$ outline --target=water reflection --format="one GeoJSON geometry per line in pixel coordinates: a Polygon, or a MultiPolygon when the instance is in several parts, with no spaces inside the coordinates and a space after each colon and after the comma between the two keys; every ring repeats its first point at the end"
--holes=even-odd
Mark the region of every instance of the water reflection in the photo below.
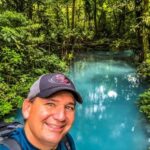
{"type": "MultiPolygon", "coordinates": [[[[98,83],[102,82],[102,84],[97,84],[95,81],[100,79],[93,79],[92,78],[90,83],[90,78],[88,84],[93,85],[94,83],[94,86],[89,89],[85,89],[89,91],[88,92],[86,91],[84,92],[88,94],[88,96],[86,100],[88,100],[88,103],[90,103],[93,105],[88,105],[85,109],[85,117],[89,117],[88,118],[94,114],[95,113],[99,113],[99,119],[103,118],[102,117],[103,112],[104,112],[109,104],[110,103],[117,100],[125,101],[136,100],[132,98],[138,94],[134,92],[134,88],[135,89],[139,87],[139,81],[137,76],[136,78],[136,74],[130,73],[128,74],[122,74],[122,77],[118,76],[114,76],[114,77],[108,75],[108,73],[105,77],[105,79],[102,79],[103,77],[102,75],[99,75],[99,78],[101,78],[102,80],[98,83]]],[[[85,76],[84,78],[86,78],[85,76]]],[[[107,70],[107,67],[106,68],[107,70]]]]}
{"type": "Polygon", "coordinates": [[[117,97],[117,93],[115,91],[111,90],[108,92],[108,96],[111,98],[116,98],[117,97]]]}
{"type": "Polygon", "coordinates": [[[96,60],[92,59],[92,61],[87,59],[77,60],[71,70],[71,78],[73,79],[84,99],[84,104],[79,106],[77,110],[77,117],[73,128],[71,132],[76,139],[76,143],[78,150],[84,150],[82,149],[91,150],[101,149],[104,150],[126,150],[130,149],[139,150],[144,150],[147,145],[147,138],[142,127],[142,123],[140,118],[140,114],[135,104],[138,96],[144,89],[144,88],[140,83],[138,78],[135,72],[135,68],[128,64],[122,61],[106,60],[96,60]]]}

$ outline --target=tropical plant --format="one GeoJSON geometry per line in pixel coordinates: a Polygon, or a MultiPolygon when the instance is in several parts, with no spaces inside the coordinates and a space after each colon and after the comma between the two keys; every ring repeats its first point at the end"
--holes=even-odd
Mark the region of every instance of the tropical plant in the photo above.
{"type": "Polygon", "coordinates": [[[44,34],[37,33],[41,26],[40,24],[35,24],[30,20],[28,20],[25,16],[20,13],[10,11],[6,11],[0,15],[0,52],[1,50],[0,57],[0,96],[0,118],[9,113],[15,109],[21,106],[21,101],[25,98],[31,84],[38,76],[44,73],[60,71],[66,71],[66,63],[55,54],[48,53],[48,51],[40,47],[39,45],[44,42],[45,38],[44,34]]]}
{"type": "Polygon", "coordinates": [[[144,113],[147,119],[150,121],[150,89],[144,92],[144,93],[139,96],[139,105],[140,111],[144,113]]]}

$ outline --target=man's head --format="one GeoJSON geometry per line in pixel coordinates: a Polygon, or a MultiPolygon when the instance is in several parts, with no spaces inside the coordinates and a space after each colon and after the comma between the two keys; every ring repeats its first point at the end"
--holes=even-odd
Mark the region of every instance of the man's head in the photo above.
{"type": "Polygon", "coordinates": [[[76,90],[73,83],[72,82],[69,78],[62,74],[58,74],[54,73],[56,74],[47,74],[42,76],[34,83],[30,89],[30,91],[26,100],[24,101],[22,109],[23,115],[26,121],[25,126],[25,132],[28,139],[33,145],[41,149],[47,149],[45,148],[55,147],[63,137],[70,129],[74,121],[76,101],[80,103],[82,103],[82,99],[78,92],[76,90]]]}

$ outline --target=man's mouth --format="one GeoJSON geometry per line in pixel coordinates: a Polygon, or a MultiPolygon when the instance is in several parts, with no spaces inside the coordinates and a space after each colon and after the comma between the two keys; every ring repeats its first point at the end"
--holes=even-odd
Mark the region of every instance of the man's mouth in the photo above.
{"type": "Polygon", "coordinates": [[[55,124],[51,124],[45,123],[45,124],[48,129],[49,130],[55,132],[59,132],[63,131],[63,130],[65,126],[64,124],[62,125],[55,124]]]}

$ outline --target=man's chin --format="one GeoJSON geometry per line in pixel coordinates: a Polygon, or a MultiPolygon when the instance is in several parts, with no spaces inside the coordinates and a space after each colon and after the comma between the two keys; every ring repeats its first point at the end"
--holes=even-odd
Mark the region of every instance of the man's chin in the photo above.
{"type": "Polygon", "coordinates": [[[61,140],[63,136],[59,134],[51,134],[51,136],[46,136],[45,138],[47,142],[52,143],[57,145],[61,140]]]}

